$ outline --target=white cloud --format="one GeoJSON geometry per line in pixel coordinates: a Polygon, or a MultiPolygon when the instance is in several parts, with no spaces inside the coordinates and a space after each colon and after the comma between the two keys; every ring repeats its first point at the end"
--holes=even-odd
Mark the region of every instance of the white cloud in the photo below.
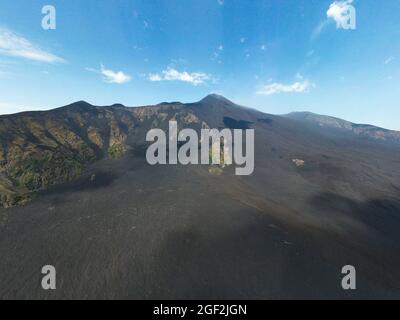
{"type": "Polygon", "coordinates": [[[246,39],[247,38],[244,37],[240,38],[240,43],[245,43],[246,39]]]}
{"type": "Polygon", "coordinates": [[[266,96],[275,94],[284,93],[303,93],[308,92],[310,88],[314,86],[314,85],[307,80],[303,81],[299,81],[292,84],[287,85],[279,83],[274,83],[267,85],[266,85],[260,89],[257,93],[259,95],[266,95],[266,96]]]}
{"type": "MultiPolygon", "coordinates": [[[[327,19],[319,23],[313,30],[311,34],[311,41],[316,40],[331,22],[335,21],[337,29],[344,28],[344,26],[348,25],[349,19],[349,8],[353,0],[343,0],[339,1],[335,1],[331,3],[329,8],[326,13],[327,19]]],[[[355,29],[355,18],[354,16],[353,27],[350,23],[349,28],[351,29],[355,29]]]]}
{"type": "Polygon", "coordinates": [[[218,48],[219,51],[223,51],[224,49],[223,45],[220,45],[218,48]]]}
{"type": "Polygon", "coordinates": [[[385,65],[389,64],[395,60],[395,57],[391,56],[392,57],[388,57],[384,62],[385,65]]]}
{"type": "Polygon", "coordinates": [[[128,75],[121,71],[117,72],[109,69],[106,69],[102,64],[100,70],[95,69],[91,68],[86,68],[86,70],[98,73],[102,75],[103,76],[103,80],[108,83],[123,84],[128,82],[131,80],[131,76],[128,75]]]}
{"type": "Polygon", "coordinates": [[[344,25],[343,24],[347,22],[348,18],[346,14],[348,10],[348,6],[354,1],[352,0],[346,0],[344,1],[334,1],[330,6],[327,12],[327,17],[333,19],[337,24],[337,28],[339,28],[344,25]]]}
{"type": "Polygon", "coordinates": [[[148,78],[151,81],[156,82],[166,80],[159,75],[160,74],[150,74],[148,78]]]}
{"type": "Polygon", "coordinates": [[[148,80],[157,82],[162,81],[179,81],[186,82],[190,83],[195,86],[203,84],[207,81],[212,79],[210,75],[200,72],[189,73],[185,71],[180,72],[175,69],[171,67],[166,68],[168,69],[162,71],[161,74],[151,74],[148,76],[148,80]]]}
{"type": "Polygon", "coordinates": [[[224,5],[224,0],[217,0],[217,3],[222,6],[224,5]]]}
{"type": "Polygon", "coordinates": [[[55,55],[45,51],[40,48],[32,43],[27,39],[21,36],[6,28],[0,26],[0,54],[27,59],[29,60],[48,63],[64,63],[65,60],[55,55]]]}
{"type": "Polygon", "coordinates": [[[129,82],[131,79],[131,77],[123,72],[121,71],[116,72],[112,70],[108,69],[105,69],[103,65],[101,67],[101,73],[103,76],[105,81],[110,83],[114,83],[121,84],[129,82]]]}
{"type": "Polygon", "coordinates": [[[311,35],[311,40],[313,40],[317,39],[320,35],[325,29],[329,24],[332,21],[330,20],[326,20],[321,22],[320,21],[319,25],[314,28],[311,35]]]}

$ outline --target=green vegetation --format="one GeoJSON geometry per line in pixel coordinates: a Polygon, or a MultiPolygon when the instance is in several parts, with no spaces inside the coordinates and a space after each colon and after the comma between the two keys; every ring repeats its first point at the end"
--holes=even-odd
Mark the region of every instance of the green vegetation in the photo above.
{"type": "Polygon", "coordinates": [[[133,116],[130,112],[123,114],[93,108],[88,112],[83,112],[79,105],[73,105],[58,109],[52,112],[35,115],[22,114],[17,116],[3,117],[0,121],[0,206],[9,207],[28,202],[36,192],[57,184],[66,182],[79,177],[88,164],[105,157],[118,160],[127,150],[124,143],[128,129],[134,125],[133,116]],[[110,147],[104,145],[105,141],[110,141],[110,147]]]}
{"type": "Polygon", "coordinates": [[[12,207],[18,205],[22,205],[26,203],[31,200],[34,196],[34,193],[28,194],[30,193],[25,194],[21,194],[9,193],[7,194],[0,194],[0,206],[7,208],[12,207]]]}
{"type": "Polygon", "coordinates": [[[109,148],[108,153],[110,158],[113,159],[118,159],[122,157],[125,152],[125,147],[120,143],[115,143],[109,148]]]}
{"type": "Polygon", "coordinates": [[[84,163],[80,157],[72,154],[66,155],[59,153],[46,153],[42,154],[35,154],[31,155],[26,159],[21,161],[13,167],[10,173],[11,178],[15,179],[23,186],[30,191],[37,191],[50,185],[67,181],[75,177],[80,175],[84,167],[84,163]]]}

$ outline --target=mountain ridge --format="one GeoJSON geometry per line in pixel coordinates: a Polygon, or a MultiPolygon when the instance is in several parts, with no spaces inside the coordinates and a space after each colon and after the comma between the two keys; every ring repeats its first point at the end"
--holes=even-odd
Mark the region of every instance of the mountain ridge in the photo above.
{"type": "Polygon", "coordinates": [[[316,126],[317,133],[323,135],[330,134],[326,128],[332,128],[354,133],[358,137],[369,138],[376,141],[400,142],[400,133],[380,130],[374,127],[360,127],[344,120],[316,115],[310,120],[310,113],[294,114],[283,116],[270,115],[259,111],[238,105],[220,95],[212,94],[195,103],[165,103],[153,106],[129,107],[119,104],[108,106],[96,106],[84,101],[80,101],[58,108],[46,111],[27,112],[0,116],[0,205],[8,207],[24,203],[32,198],[37,192],[53,185],[73,180],[80,176],[88,165],[105,158],[118,159],[131,149],[145,144],[145,135],[150,128],[168,128],[168,121],[177,120],[180,126],[191,127],[197,130],[204,128],[247,128],[261,126],[271,129],[275,127],[281,131],[286,127],[292,130],[293,125],[306,134],[310,123],[316,126]],[[321,119],[326,120],[321,127],[321,119]],[[294,125],[289,121],[295,121],[294,125]]]}
{"type": "Polygon", "coordinates": [[[301,121],[312,124],[322,127],[326,127],[334,129],[340,129],[348,131],[353,133],[358,136],[378,140],[399,143],[400,141],[400,131],[392,130],[369,124],[361,124],[355,123],[336,117],[318,114],[306,111],[301,112],[293,112],[282,116],[296,120],[301,121]]]}
{"type": "MultiPolygon", "coordinates": [[[[222,104],[236,106],[257,111],[261,113],[266,113],[257,109],[237,104],[222,95],[211,93],[206,96],[197,102],[185,103],[178,101],[169,102],[165,101],[155,105],[132,106],[128,106],[121,103],[115,103],[111,105],[98,105],[92,104],[84,100],[80,100],[63,106],[47,110],[31,110],[10,114],[6,114],[0,115],[0,118],[5,118],[28,114],[38,114],[56,111],[61,109],[76,108],[82,108],[86,107],[93,108],[140,108],[170,105],[181,105],[206,104],[222,104]]],[[[372,124],[351,122],[342,118],[306,111],[294,111],[287,114],[278,114],[274,115],[289,118],[296,120],[301,120],[309,122],[314,122],[320,125],[324,125],[329,126],[329,122],[325,121],[318,122],[318,119],[325,120],[337,121],[336,128],[349,129],[351,125],[359,127],[368,127],[393,132],[400,132],[400,130],[395,130],[386,128],[372,124]]]]}

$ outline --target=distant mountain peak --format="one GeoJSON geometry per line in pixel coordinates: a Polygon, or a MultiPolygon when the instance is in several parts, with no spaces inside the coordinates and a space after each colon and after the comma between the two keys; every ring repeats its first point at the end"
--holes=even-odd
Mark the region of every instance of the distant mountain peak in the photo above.
{"type": "Polygon", "coordinates": [[[221,103],[230,104],[234,104],[233,102],[221,95],[213,93],[214,94],[210,94],[204,98],[199,102],[203,103],[221,103]]]}
{"type": "Polygon", "coordinates": [[[112,105],[111,104],[111,108],[126,108],[126,106],[120,103],[116,103],[112,105]]]}
{"type": "Polygon", "coordinates": [[[79,101],[77,101],[68,105],[66,105],[60,108],[87,108],[92,107],[94,106],[89,103],[85,101],[81,100],[79,101]]]}
{"type": "Polygon", "coordinates": [[[174,101],[170,102],[162,102],[158,104],[158,106],[167,105],[165,106],[172,105],[182,105],[183,103],[179,101],[174,101]]]}
{"type": "Polygon", "coordinates": [[[78,101],[70,105],[74,105],[87,106],[92,106],[91,104],[83,100],[79,100],[81,101],[78,101]]]}

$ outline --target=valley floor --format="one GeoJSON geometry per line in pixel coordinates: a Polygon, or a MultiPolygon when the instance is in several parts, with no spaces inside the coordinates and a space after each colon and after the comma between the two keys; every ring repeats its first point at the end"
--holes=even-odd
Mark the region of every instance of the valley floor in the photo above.
{"type": "MultiPolygon", "coordinates": [[[[101,161],[78,181],[51,189],[40,198],[25,206],[0,211],[0,299],[227,299],[384,298],[400,298],[399,243],[393,245],[374,236],[365,237],[361,233],[341,232],[327,224],[321,227],[291,221],[280,205],[269,201],[260,193],[253,193],[243,181],[239,182],[226,173],[220,176],[210,176],[205,167],[150,167],[141,159],[131,159],[127,157],[117,162],[101,161]],[[341,287],[341,267],[348,264],[356,265],[358,290],[345,292],[341,287]],[[40,287],[43,265],[55,265],[57,272],[57,290],[45,291],[40,287]]],[[[322,204],[330,203],[325,199],[322,204]]]]}

